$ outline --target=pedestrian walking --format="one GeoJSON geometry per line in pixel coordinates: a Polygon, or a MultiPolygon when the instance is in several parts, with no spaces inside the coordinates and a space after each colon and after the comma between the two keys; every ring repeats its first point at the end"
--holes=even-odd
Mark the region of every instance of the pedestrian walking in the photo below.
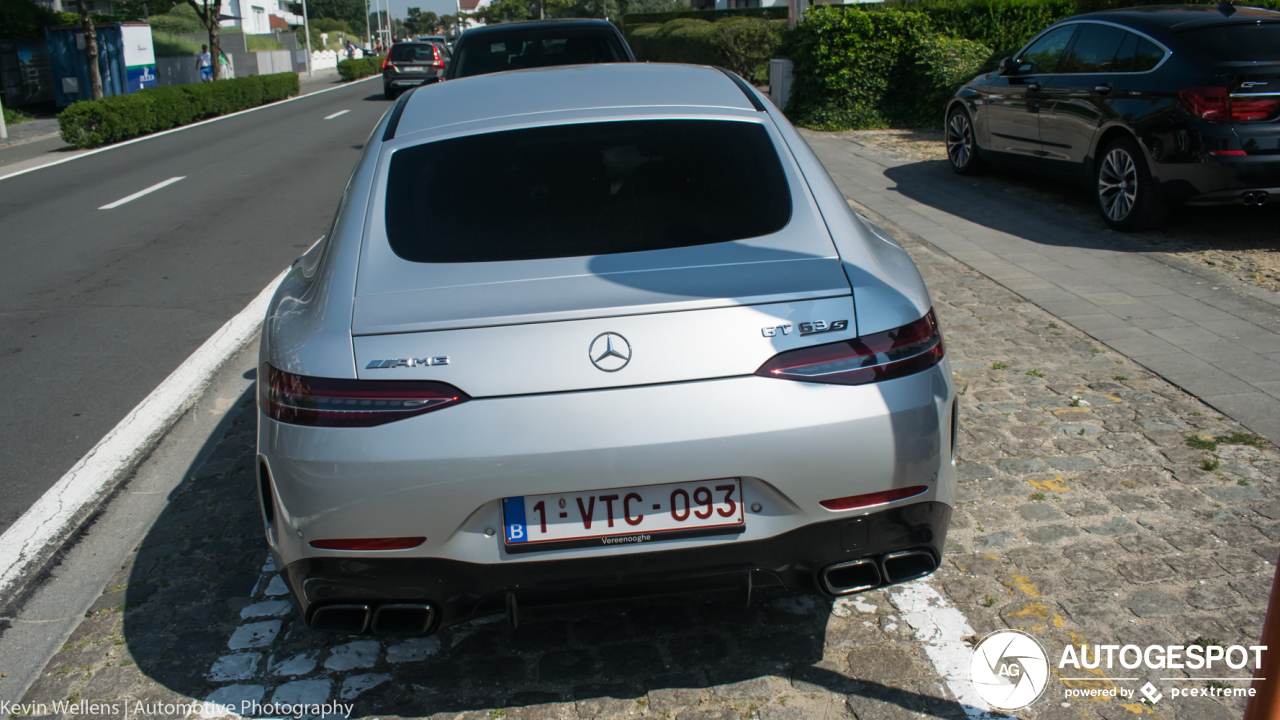
{"type": "Polygon", "coordinates": [[[234,78],[234,69],[231,60],[224,52],[220,50],[219,64],[220,66],[220,79],[230,79],[234,78]]]}
{"type": "Polygon", "coordinates": [[[207,45],[201,45],[201,52],[198,56],[198,66],[202,82],[211,82],[213,78],[212,75],[212,59],[208,49],[207,45]]]}

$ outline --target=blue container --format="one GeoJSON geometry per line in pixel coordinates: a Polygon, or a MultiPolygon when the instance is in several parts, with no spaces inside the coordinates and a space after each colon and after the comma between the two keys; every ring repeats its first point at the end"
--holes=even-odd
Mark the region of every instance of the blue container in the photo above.
{"type": "MultiPolygon", "coordinates": [[[[98,61],[104,96],[112,96],[132,93],[144,88],[157,86],[154,52],[151,42],[150,27],[144,23],[117,23],[96,23],[95,28],[99,54],[98,61]]],[[[54,98],[58,106],[64,107],[79,100],[91,100],[92,96],[88,65],[85,59],[83,33],[79,26],[46,27],[46,37],[50,61],[54,98]]]]}

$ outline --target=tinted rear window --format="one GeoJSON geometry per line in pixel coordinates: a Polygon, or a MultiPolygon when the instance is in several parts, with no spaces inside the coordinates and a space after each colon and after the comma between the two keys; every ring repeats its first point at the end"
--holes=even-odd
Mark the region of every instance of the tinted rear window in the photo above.
{"type": "Polygon", "coordinates": [[[755,122],[663,120],[583,124],[510,131],[445,140],[396,151],[390,164],[386,206],[386,228],[391,247],[402,259],[427,263],[488,262],[615,254],[702,245],[767,235],[781,230],[791,219],[791,194],[781,163],[766,130],[755,122]]]}
{"type": "Polygon", "coordinates": [[[413,62],[433,62],[435,55],[432,44],[424,44],[412,45],[406,44],[393,46],[390,55],[390,59],[394,61],[413,62]]]}
{"type": "Polygon", "coordinates": [[[510,70],[573,64],[587,64],[621,62],[628,60],[610,32],[595,30],[567,29],[559,32],[531,31],[520,33],[487,33],[464,44],[459,53],[457,77],[466,77],[510,70]]]}
{"type": "Polygon", "coordinates": [[[1268,23],[1264,24],[1234,25],[1223,25],[1191,30],[1181,34],[1181,38],[1213,59],[1223,61],[1280,61],[1280,23],[1268,23]]]}

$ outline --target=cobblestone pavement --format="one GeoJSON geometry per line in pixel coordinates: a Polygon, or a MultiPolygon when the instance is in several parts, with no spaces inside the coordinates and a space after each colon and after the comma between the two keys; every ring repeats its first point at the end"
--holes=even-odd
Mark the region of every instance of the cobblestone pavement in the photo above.
{"type": "MultiPolygon", "coordinates": [[[[1254,643],[1258,638],[1280,540],[1277,451],[1186,394],[948,257],[901,236],[930,285],[962,396],[959,461],[962,489],[943,568],[927,580],[836,601],[773,592],[752,600],[698,597],[652,603],[531,612],[514,631],[500,618],[486,618],[420,640],[338,638],[311,633],[293,612],[261,538],[252,468],[254,408],[249,395],[215,454],[175,491],[170,506],[23,700],[27,703],[124,698],[151,703],[201,699],[355,703],[354,716],[494,718],[668,718],[698,720],[825,718],[964,718],[965,710],[955,699],[968,674],[944,677],[937,618],[976,636],[1011,626],[1040,638],[1055,660],[1065,644],[1254,643]]],[[[1138,681],[1052,681],[1044,698],[1017,716],[1050,720],[1146,717],[1203,720],[1241,717],[1242,702],[1207,698],[1170,698],[1172,687],[1238,687],[1244,682],[1160,680],[1184,671],[1130,671],[1138,681]],[[1149,679],[1166,698],[1153,706],[1129,700],[1063,701],[1066,687],[1136,689],[1149,679]]],[[[1246,677],[1246,671],[1214,668],[1213,677],[1246,677]]]]}
{"type": "MultiPolygon", "coordinates": [[[[1276,228],[1280,221],[1280,203],[1262,208],[1227,207],[1175,208],[1168,222],[1158,230],[1121,236],[1144,243],[1152,249],[1177,257],[1199,266],[1212,268],[1246,283],[1280,293],[1280,243],[1276,228]]],[[[1053,209],[1072,222],[1104,234],[1112,234],[1094,207],[1090,191],[1024,172],[1002,169],[983,176],[981,181],[990,185],[992,191],[1011,194],[1053,209]]],[[[942,131],[927,129],[891,129],[837,132],[833,134],[867,147],[872,147],[895,156],[920,161],[946,162],[944,137],[942,131]]]]}

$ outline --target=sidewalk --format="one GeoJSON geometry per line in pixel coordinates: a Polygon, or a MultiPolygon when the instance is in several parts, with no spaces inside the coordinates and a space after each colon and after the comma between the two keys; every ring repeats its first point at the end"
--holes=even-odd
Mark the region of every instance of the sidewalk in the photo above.
{"type": "Polygon", "coordinates": [[[38,118],[21,123],[7,126],[8,138],[0,139],[0,148],[4,148],[46,138],[56,137],[59,133],[58,121],[54,118],[38,118]]]}
{"type": "Polygon", "coordinates": [[[1275,443],[1280,440],[1280,296],[1190,264],[1151,253],[1116,233],[1097,234],[1074,226],[1071,219],[1049,209],[993,194],[983,179],[954,176],[943,162],[917,162],[895,158],[832,134],[801,131],[845,194],[1158,374],[1275,443]]]}

